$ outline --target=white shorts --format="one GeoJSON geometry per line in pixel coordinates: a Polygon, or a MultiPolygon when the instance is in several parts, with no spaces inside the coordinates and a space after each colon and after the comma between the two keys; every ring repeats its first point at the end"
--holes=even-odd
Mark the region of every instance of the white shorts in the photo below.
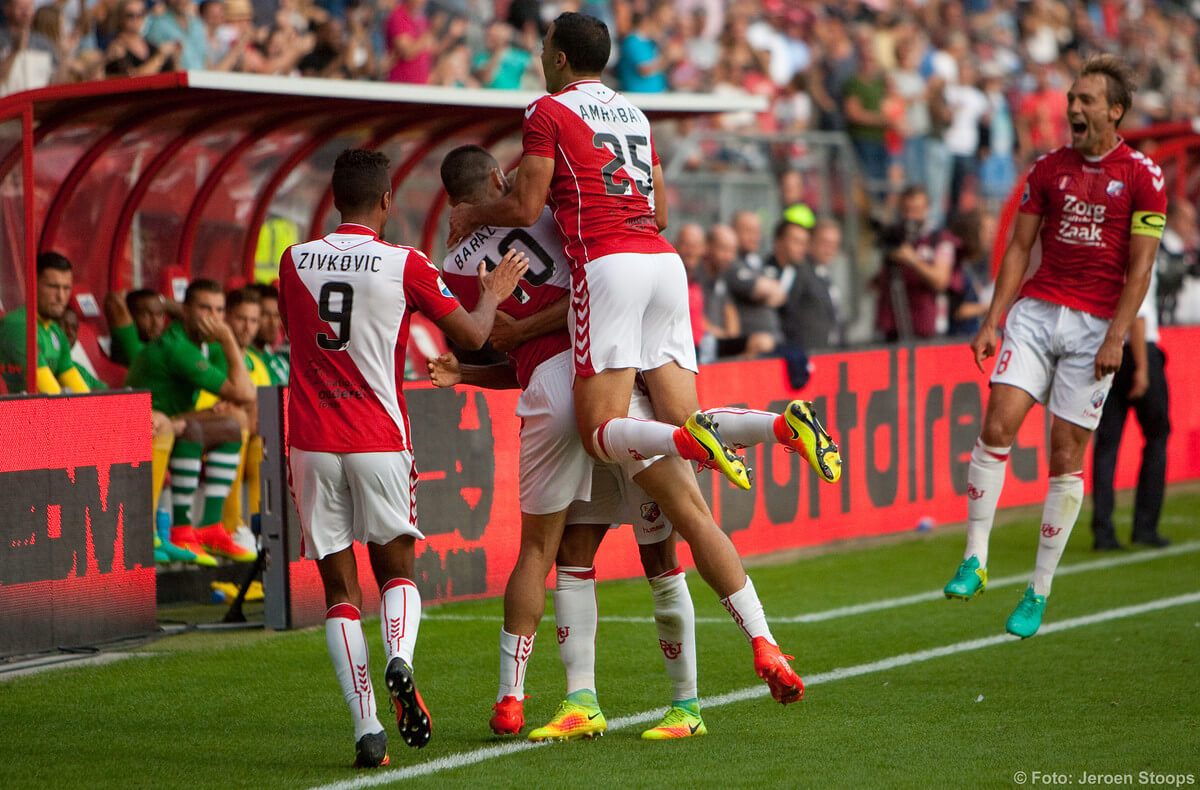
{"type": "Polygon", "coordinates": [[[417,475],[411,452],[335,453],[305,451],[292,447],[289,451],[289,478],[301,524],[304,556],[311,559],[320,559],[349,547],[356,540],[363,543],[385,544],[400,536],[425,537],[418,529],[415,501],[417,475]]]}
{"type": "Polygon", "coordinates": [[[1109,321],[1084,312],[1042,300],[1026,297],[1018,300],[1009,312],[991,383],[1007,384],[1025,390],[1057,417],[1091,430],[1096,429],[1113,378],[1111,374],[1098,381],[1095,377],[1095,357],[1109,328],[1109,321]]]}
{"type": "Polygon", "coordinates": [[[629,523],[633,526],[636,540],[639,545],[652,545],[666,540],[672,534],[672,526],[655,501],[632,480],[626,467],[607,464],[595,463],[591,489],[591,500],[573,502],[568,510],[566,524],[609,524],[613,529],[629,523]]]}
{"type": "Polygon", "coordinates": [[[682,261],[676,253],[639,254],[622,253],[599,257],[573,272],[570,324],[574,339],[575,375],[589,376],[606,369],[634,368],[640,370],[651,370],[673,361],[693,372],[698,371],[689,314],[686,274],[682,261]]]}

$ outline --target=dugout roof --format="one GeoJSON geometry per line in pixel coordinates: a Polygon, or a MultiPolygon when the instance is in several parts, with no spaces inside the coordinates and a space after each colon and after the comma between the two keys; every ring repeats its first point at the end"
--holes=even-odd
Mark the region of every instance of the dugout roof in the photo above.
{"type": "MultiPolygon", "coordinates": [[[[279,253],[288,244],[331,229],[335,222],[328,176],[335,156],[345,147],[362,146],[386,151],[393,163],[397,197],[388,236],[439,253],[446,203],[437,171],[443,153],[470,141],[491,148],[506,168],[519,158],[522,109],[540,93],[465,89],[205,72],[181,72],[148,77],[60,86],[0,98],[0,313],[26,301],[35,252],[55,249],[75,264],[77,293],[100,298],[113,288],[147,287],[167,291],[186,278],[209,276],[231,285],[242,279],[273,279],[279,253]]],[[[634,97],[653,120],[692,114],[764,109],[758,97],[671,94],[634,97]]]]}

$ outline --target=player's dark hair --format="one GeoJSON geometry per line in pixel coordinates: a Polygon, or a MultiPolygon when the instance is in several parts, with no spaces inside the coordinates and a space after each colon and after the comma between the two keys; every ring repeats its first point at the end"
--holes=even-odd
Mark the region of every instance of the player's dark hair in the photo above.
{"type": "Polygon", "coordinates": [[[391,193],[388,157],[380,152],[361,149],[346,149],[335,160],[332,178],[332,186],[335,207],[343,214],[368,210],[378,203],[384,193],[391,193]]]}
{"type": "Polygon", "coordinates": [[[568,63],[576,74],[600,74],[607,65],[611,52],[611,38],[607,26],[600,20],[591,16],[574,12],[566,12],[559,15],[554,21],[554,30],[551,41],[555,48],[564,53],[568,63]]]}
{"type": "Polygon", "coordinates": [[[1132,70],[1128,64],[1118,56],[1110,54],[1101,54],[1090,57],[1084,64],[1079,76],[1098,75],[1105,77],[1106,87],[1106,99],[1109,105],[1118,105],[1122,107],[1122,113],[1114,125],[1118,126],[1131,105],[1135,85],[1132,70]]]}
{"type": "Polygon", "coordinates": [[[195,296],[201,293],[214,293],[224,295],[224,290],[217,282],[211,279],[204,278],[200,278],[189,284],[186,290],[185,295],[184,304],[192,304],[195,296]]]}
{"type": "Polygon", "coordinates": [[[159,294],[155,291],[150,289],[138,289],[128,293],[125,298],[126,306],[130,313],[136,312],[138,306],[141,301],[150,298],[161,298],[159,294]]]}
{"type": "Polygon", "coordinates": [[[243,287],[229,292],[226,296],[226,308],[227,312],[243,304],[249,303],[261,306],[262,298],[256,290],[250,287],[243,287]]]}
{"type": "Polygon", "coordinates": [[[48,251],[38,254],[36,261],[36,270],[38,275],[48,269],[59,271],[72,272],[72,266],[69,260],[63,255],[56,252],[48,251]]]}
{"type": "Polygon", "coordinates": [[[456,202],[472,198],[485,186],[487,178],[493,169],[498,167],[497,161],[488,151],[477,145],[468,144],[458,147],[447,154],[440,167],[440,174],[443,185],[451,201],[456,202]]]}
{"type": "Polygon", "coordinates": [[[277,287],[269,283],[255,282],[246,287],[256,292],[259,298],[260,302],[268,299],[279,300],[279,292],[277,287]]]}

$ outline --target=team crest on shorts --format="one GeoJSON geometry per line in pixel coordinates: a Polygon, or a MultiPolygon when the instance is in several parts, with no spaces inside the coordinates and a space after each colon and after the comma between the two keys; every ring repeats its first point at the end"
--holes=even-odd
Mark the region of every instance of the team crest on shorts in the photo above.
{"type": "Polygon", "coordinates": [[[1125,187],[1124,182],[1117,180],[1110,180],[1107,185],[1106,192],[1110,197],[1118,197],[1123,194],[1125,187]]]}
{"type": "Polygon", "coordinates": [[[659,507],[656,502],[648,502],[641,505],[641,515],[644,520],[651,523],[655,522],[660,518],[661,512],[659,507]]]}
{"type": "Polygon", "coordinates": [[[1092,407],[1098,410],[1102,407],[1106,397],[1106,393],[1101,390],[1095,390],[1092,394],[1090,401],[1092,407]]]}

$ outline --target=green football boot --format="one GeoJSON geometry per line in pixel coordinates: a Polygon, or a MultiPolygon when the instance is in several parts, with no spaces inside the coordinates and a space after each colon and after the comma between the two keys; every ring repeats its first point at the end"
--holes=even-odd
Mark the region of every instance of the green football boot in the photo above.
{"type": "Polygon", "coordinates": [[[1007,620],[1005,628],[1007,632],[1023,639],[1033,636],[1039,630],[1046,605],[1046,595],[1036,595],[1031,584],[1025,591],[1023,597],[1007,620]]]}
{"type": "Polygon", "coordinates": [[[977,557],[973,555],[962,561],[955,574],[945,586],[943,591],[947,599],[969,600],[985,591],[987,586],[987,568],[981,568],[977,557]]]}

